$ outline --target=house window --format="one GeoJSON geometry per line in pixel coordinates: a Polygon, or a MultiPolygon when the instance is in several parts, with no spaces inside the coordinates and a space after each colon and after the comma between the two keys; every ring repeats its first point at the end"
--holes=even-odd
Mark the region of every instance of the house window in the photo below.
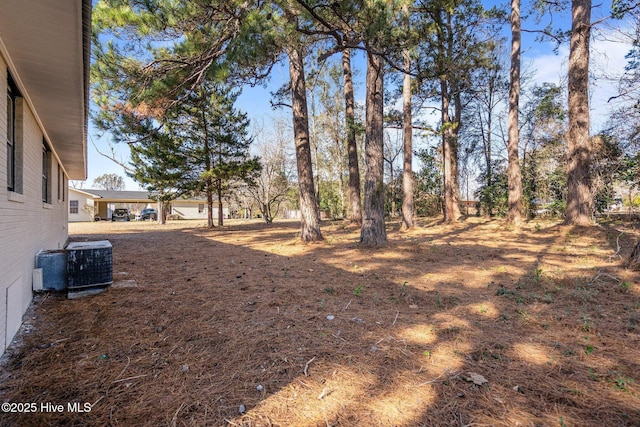
{"type": "Polygon", "coordinates": [[[23,156],[22,149],[22,136],[23,128],[21,123],[23,115],[23,100],[11,76],[7,70],[7,110],[6,108],[7,124],[6,140],[7,148],[7,189],[11,192],[22,193],[22,160],[23,156]]]}
{"type": "Polygon", "coordinates": [[[67,187],[66,182],[67,184],[65,173],[62,166],[59,162],[57,165],[58,172],[57,177],[57,192],[58,202],[62,202],[66,201],[66,191],[67,187]]]}
{"type": "Polygon", "coordinates": [[[204,212],[205,206],[204,204],[198,204],[198,213],[201,214],[204,212]]]}
{"type": "Polygon", "coordinates": [[[62,201],[62,196],[63,190],[62,186],[63,182],[63,175],[61,166],[58,163],[57,168],[57,199],[58,201],[62,201]]]}
{"type": "Polygon", "coordinates": [[[10,192],[15,190],[15,125],[15,99],[17,95],[16,93],[10,77],[8,77],[7,94],[7,187],[10,192]]]}
{"type": "Polygon", "coordinates": [[[42,201],[46,203],[51,203],[51,180],[50,178],[51,152],[45,140],[43,138],[42,155],[42,201]]]}
{"type": "Polygon", "coordinates": [[[79,212],[79,201],[77,200],[70,200],[69,203],[69,213],[72,214],[78,214],[79,212]]]}

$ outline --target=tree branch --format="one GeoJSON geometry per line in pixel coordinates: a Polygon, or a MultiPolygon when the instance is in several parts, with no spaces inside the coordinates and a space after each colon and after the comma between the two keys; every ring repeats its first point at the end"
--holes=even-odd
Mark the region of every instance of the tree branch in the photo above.
{"type": "Polygon", "coordinates": [[[134,174],[134,169],[130,166],[115,158],[115,151],[113,147],[109,144],[111,151],[111,155],[105,153],[100,150],[97,146],[93,140],[90,134],[89,137],[92,144],[96,150],[98,154],[112,161],[123,168],[127,173],[134,174]]]}

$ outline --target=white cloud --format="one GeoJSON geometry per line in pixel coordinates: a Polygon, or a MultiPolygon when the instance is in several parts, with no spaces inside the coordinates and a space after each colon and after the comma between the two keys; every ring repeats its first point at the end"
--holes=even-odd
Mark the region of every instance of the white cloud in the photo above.
{"type": "Polygon", "coordinates": [[[591,110],[594,123],[603,122],[614,108],[619,108],[622,104],[623,100],[610,100],[618,94],[619,79],[624,72],[624,67],[628,64],[625,56],[631,49],[630,41],[617,31],[610,30],[606,32],[602,32],[594,38],[591,48],[591,110]]]}
{"type": "Polygon", "coordinates": [[[525,65],[525,69],[530,70],[534,73],[533,84],[553,83],[560,86],[567,78],[568,66],[568,60],[569,52],[567,47],[563,45],[559,47],[557,54],[552,52],[553,48],[549,43],[548,53],[544,53],[534,57],[526,58],[526,51],[523,56],[525,65]]]}
{"type": "MultiPolygon", "coordinates": [[[[629,52],[631,46],[629,42],[619,31],[609,30],[600,30],[592,39],[590,47],[590,72],[591,76],[590,87],[590,104],[592,127],[593,132],[599,131],[613,109],[620,106],[620,101],[608,100],[618,94],[618,80],[624,71],[626,63],[625,55],[629,52]]],[[[551,53],[543,53],[534,57],[527,58],[527,53],[523,53],[523,62],[526,68],[531,70],[534,74],[532,84],[552,83],[563,86],[567,79],[569,51],[567,44],[560,46],[557,54],[551,53]]]]}

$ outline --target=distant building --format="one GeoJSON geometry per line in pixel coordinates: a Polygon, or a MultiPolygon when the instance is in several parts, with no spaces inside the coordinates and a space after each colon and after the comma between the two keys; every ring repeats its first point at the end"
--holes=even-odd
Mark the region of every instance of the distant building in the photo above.
{"type": "Polygon", "coordinates": [[[91,0],[2,0],[0,7],[0,89],[3,93],[0,102],[0,133],[2,140],[0,147],[0,353],[4,352],[21,325],[22,317],[32,300],[32,286],[36,255],[40,250],[53,250],[65,247],[68,237],[68,179],[83,180],[87,177],[87,151],[86,136],[89,100],[88,96],[91,23],[91,0]]]}
{"type": "MultiPolygon", "coordinates": [[[[170,219],[207,219],[208,209],[206,200],[193,198],[191,199],[177,199],[171,202],[168,213],[170,219]]],[[[218,201],[213,201],[213,217],[216,221],[218,217],[218,201]]],[[[223,218],[229,218],[229,211],[228,207],[223,205],[223,218]]]]}
{"type": "MultiPolygon", "coordinates": [[[[147,191],[113,191],[89,189],[79,189],[69,188],[69,222],[91,221],[98,220],[110,220],[112,212],[117,208],[128,208],[133,216],[139,214],[144,208],[153,207],[157,208],[157,202],[151,199],[147,191]]],[[[171,202],[167,214],[170,219],[207,219],[207,205],[205,200],[197,199],[178,199],[171,202]]],[[[213,218],[218,219],[218,205],[217,200],[214,204],[213,218]]],[[[228,207],[223,207],[223,215],[228,218],[228,207]]]]}
{"type": "Polygon", "coordinates": [[[112,212],[117,208],[129,208],[132,214],[140,213],[145,208],[157,206],[157,202],[150,198],[149,193],[145,191],[115,191],[88,189],[79,189],[69,188],[69,222],[76,222],[100,220],[110,220],[112,212]]]}

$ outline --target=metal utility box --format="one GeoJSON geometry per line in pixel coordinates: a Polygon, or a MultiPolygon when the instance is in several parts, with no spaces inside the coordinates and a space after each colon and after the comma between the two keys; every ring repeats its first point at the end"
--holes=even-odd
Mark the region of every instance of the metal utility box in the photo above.
{"type": "Polygon", "coordinates": [[[67,253],[67,268],[68,286],[69,292],[82,291],[91,289],[102,290],[112,284],[113,279],[112,246],[108,240],[103,241],[83,242],[73,242],[67,245],[66,249],[67,253]]]}
{"type": "Polygon", "coordinates": [[[47,250],[39,252],[36,256],[36,269],[42,269],[42,290],[52,290],[61,291],[67,289],[67,258],[65,250],[47,250]]]}

